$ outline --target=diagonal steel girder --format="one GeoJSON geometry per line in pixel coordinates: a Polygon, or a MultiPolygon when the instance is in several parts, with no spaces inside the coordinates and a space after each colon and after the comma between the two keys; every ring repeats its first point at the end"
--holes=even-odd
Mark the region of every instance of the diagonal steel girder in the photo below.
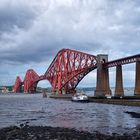
{"type": "Polygon", "coordinates": [[[59,51],[47,70],[44,75],[50,82],[52,86],[52,89],[54,92],[57,91],[62,93],[63,89],[66,93],[68,93],[75,90],[75,89],[78,84],[83,78],[86,75],[91,71],[96,68],[97,61],[96,60],[96,56],[85,53],[79,51],[68,49],[63,49],[59,51]]]}

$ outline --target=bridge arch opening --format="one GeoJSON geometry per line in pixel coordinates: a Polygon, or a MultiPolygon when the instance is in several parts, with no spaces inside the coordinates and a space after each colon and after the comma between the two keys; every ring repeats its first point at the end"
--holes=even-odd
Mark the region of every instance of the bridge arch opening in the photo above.
{"type": "Polygon", "coordinates": [[[107,62],[106,61],[103,57],[102,62],[103,63],[107,62]]]}
{"type": "MultiPolygon", "coordinates": [[[[133,96],[134,94],[135,80],[135,76],[136,72],[135,71],[136,63],[130,63],[132,64],[122,65],[122,80],[123,84],[124,96],[133,96]]],[[[116,67],[112,67],[110,68],[109,69],[109,73],[110,85],[112,92],[113,97],[115,95],[116,79],[116,67]]]]}
{"type": "Polygon", "coordinates": [[[42,80],[38,82],[37,87],[37,91],[40,91],[41,92],[45,90],[46,91],[51,91],[52,89],[50,82],[47,80],[42,80]]]}
{"type": "Polygon", "coordinates": [[[87,74],[79,83],[76,88],[76,90],[78,90],[82,91],[88,95],[89,96],[94,96],[94,92],[96,85],[96,81],[97,77],[96,79],[97,73],[96,75],[97,71],[96,69],[92,71],[87,74]]]}
{"type": "Polygon", "coordinates": [[[116,74],[116,68],[115,67],[111,67],[110,69],[109,67],[109,78],[110,86],[112,93],[113,97],[115,94],[115,88],[116,74]]]}
{"type": "Polygon", "coordinates": [[[133,64],[129,64],[122,66],[123,80],[124,92],[125,96],[133,96],[134,94],[135,81],[135,77],[136,71],[135,72],[136,63],[131,63],[133,64]]]}

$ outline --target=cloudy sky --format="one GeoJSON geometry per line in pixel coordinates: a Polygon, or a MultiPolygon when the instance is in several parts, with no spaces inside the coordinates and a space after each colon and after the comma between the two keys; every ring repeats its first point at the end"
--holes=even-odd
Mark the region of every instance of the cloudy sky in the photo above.
{"type": "MultiPolygon", "coordinates": [[[[10,85],[14,84],[16,76],[20,74],[22,81],[28,68],[33,68],[39,75],[44,74],[52,60],[60,49],[65,48],[70,48],[96,55],[101,53],[109,55],[109,60],[111,60],[127,56],[137,54],[140,52],[140,0],[69,0],[0,0],[0,85],[10,85]]],[[[123,66],[124,86],[134,86],[135,67],[134,63],[127,66],[123,66]]],[[[82,80],[79,86],[87,85],[88,86],[95,86],[96,80],[96,72],[93,71],[82,80]]],[[[110,68],[110,80],[111,86],[114,86],[115,68],[110,68]]],[[[45,87],[49,86],[49,83],[45,81],[41,81],[38,85],[45,87]]]]}

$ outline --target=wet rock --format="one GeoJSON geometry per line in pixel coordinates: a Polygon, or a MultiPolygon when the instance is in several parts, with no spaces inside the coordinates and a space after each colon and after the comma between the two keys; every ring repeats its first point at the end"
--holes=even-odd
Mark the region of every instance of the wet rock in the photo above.
{"type": "Polygon", "coordinates": [[[140,134],[138,131],[140,130],[139,126],[137,129],[139,130],[134,132],[136,133],[132,134],[129,134],[119,135],[115,133],[111,135],[107,134],[109,135],[101,134],[100,132],[96,131],[93,133],[91,133],[83,131],[78,131],[74,129],[62,128],[58,127],[52,128],[54,127],[50,127],[44,126],[46,127],[40,126],[26,126],[26,124],[23,124],[18,127],[16,126],[0,129],[0,140],[131,140],[140,139],[140,134]]]}
{"type": "Polygon", "coordinates": [[[140,113],[134,112],[125,111],[127,112],[124,112],[131,115],[131,117],[136,118],[140,118],[140,113]]]}

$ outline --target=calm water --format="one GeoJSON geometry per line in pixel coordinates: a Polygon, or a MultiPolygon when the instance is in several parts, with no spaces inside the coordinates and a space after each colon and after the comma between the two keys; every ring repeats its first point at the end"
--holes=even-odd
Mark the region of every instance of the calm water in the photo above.
{"type": "Polygon", "coordinates": [[[111,133],[115,132],[120,133],[120,134],[125,132],[134,131],[136,126],[140,124],[140,119],[138,118],[132,118],[129,114],[123,113],[126,111],[132,111],[139,112],[140,114],[140,108],[138,107],[132,107],[112,105],[105,104],[91,103],[77,103],[65,100],[59,100],[47,98],[42,98],[42,94],[8,94],[6,95],[0,94],[0,127],[4,127],[12,125],[18,125],[22,123],[29,122],[29,125],[34,125],[55,126],[73,128],[75,128],[79,130],[83,130],[91,132],[95,131],[99,131],[103,133],[111,133]]]}

